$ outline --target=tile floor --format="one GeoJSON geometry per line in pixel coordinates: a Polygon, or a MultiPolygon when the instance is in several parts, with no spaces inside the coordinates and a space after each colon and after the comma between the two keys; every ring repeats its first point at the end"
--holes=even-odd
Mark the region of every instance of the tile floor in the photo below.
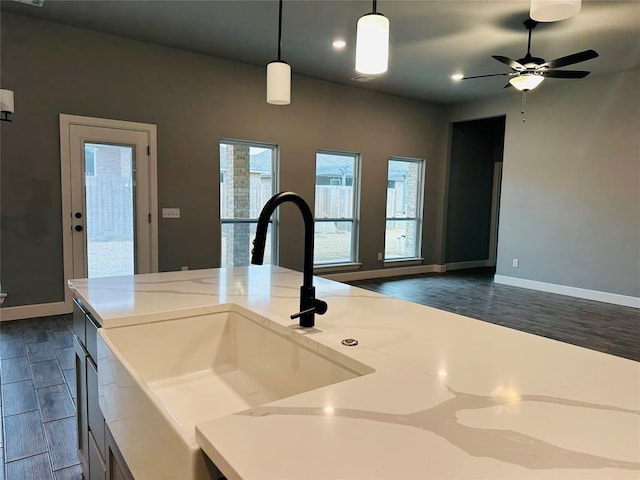
{"type": "Polygon", "coordinates": [[[50,317],[0,323],[0,407],[2,418],[2,435],[0,441],[0,452],[3,461],[0,467],[0,480],[81,480],[82,476],[76,451],[75,390],[74,355],[71,329],[72,315],[50,317]]]}
{"type": "Polygon", "coordinates": [[[365,280],[349,282],[354,285],[388,295],[477,319],[613,355],[640,361],[640,310],[634,308],[493,283],[494,270],[490,268],[480,268],[414,276],[365,280]]]}

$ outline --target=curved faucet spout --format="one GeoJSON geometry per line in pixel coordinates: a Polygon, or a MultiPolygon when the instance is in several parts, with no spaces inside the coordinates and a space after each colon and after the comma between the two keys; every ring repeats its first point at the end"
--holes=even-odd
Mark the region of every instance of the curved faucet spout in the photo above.
{"type": "Polygon", "coordinates": [[[301,288],[300,305],[300,312],[293,314],[292,318],[300,317],[300,326],[309,327],[314,326],[314,313],[323,314],[327,308],[326,303],[315,298],[315,290],[313,283],[314,221],[313,216],[309,207],[302,197],[293,192],[280,192],[267,201],[260,214],[257,225],[256,234],[252,251],[251,263],[259,265],[263,264],[267,232],[270,219],[277,207],[286,202],[293,202],[298,208],[303,216],[305,237],[304,247],[303,284],[301,288]]]}
{"type": "Polygon", "coordinates": [[[313,260],[314,240],[314,221],[310,208],[301,196],[293,192],[282,192],[275,195],[267,201],[260,214],[258,221],[252,254],[251,263],[259,265],[263,263],[267,232],[270,219],[277,207],[283,203],[288,202],[294,203],[299,209],[303,217],[305,232],[304,259],[304,273],[303,286],[308,287],[312,285],[313,260]]]}

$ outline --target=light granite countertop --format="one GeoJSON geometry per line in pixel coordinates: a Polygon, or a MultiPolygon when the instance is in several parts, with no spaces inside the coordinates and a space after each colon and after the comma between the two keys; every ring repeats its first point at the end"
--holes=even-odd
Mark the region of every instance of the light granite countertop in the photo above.
{"type": "Polygon", "coordinates": [[[330,305],[327,314],[316,317],[316,328],[300,330],[288,315],[297,311],[302,274],[278,267],[254,266],[91,279],[71,280],[70,286],[104,328],[171,319],[176,312],[208,313],[225,304],[235,304],[255,312],[296,335],[305,336],[327,351],[336,351],[372,368],[375,372],[248,410],[204,422],[196,426],[196,442],[229,479],[443,479],[464,478],[511,479],[589,479],[640,478],[640,363],[581,348],[315,277],[316,295],[330,305]],[[341,339],[357,338],[357,347],[342,346],[341,339]]]}

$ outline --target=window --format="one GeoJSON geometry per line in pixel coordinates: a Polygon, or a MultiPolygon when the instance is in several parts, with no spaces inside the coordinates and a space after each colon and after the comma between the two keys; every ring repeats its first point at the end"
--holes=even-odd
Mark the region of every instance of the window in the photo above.
{"type": "Polygon", "coordinates": [[[421,256],[421,241],[423,200],[424,160],[404,158],[390,158],[388,165],[388,172],[385,239],[385,260],[392,260],[418,258],[421,256]]]}
{"type": "MultiPolygon", "coordinates": [[[[258,216],[267,200],[276,192],[277,184],[276,164],[277,148],[273,145],[226,140],[220,143],[220,208],[221,230],[221,267],[228,267],[249,265],[251,247],[255,234],[258,216]]],[[[268,232],[264,263],[271,263],[275,260],[276,233],[273,224],[268,232]]]]}
{"type": "Polygon", "coordinates": [[[353,263],[357,261],[357,219],[359,199],[359,167],[360,163],[359,154],[321,151],[316,154],[315,222],[315,244],[314,261],[315,265],[353,263]]]}

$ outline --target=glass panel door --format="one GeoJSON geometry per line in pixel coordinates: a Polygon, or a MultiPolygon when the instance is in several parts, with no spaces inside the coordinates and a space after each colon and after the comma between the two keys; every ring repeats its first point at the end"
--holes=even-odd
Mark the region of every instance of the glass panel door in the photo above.
{"type": "Polygon", "coordinates": [[[119,275],[130,275],[135,273],[135,251],[134,232],[135,218],[134,147],[129,145],[118,145],[86,142],[84,146],[85,213],[87,260],[87,273],[89,278],[119,275]]]}
{"type": "Polygon", "coordinates": [[[147,133],[140,131],[80,125],[70,125],[70,157],[72,222],[71,227],[73,258],[73,278],[99,277],[151,272],[150,175],[147,146],[149,141],[147,133]]]}

